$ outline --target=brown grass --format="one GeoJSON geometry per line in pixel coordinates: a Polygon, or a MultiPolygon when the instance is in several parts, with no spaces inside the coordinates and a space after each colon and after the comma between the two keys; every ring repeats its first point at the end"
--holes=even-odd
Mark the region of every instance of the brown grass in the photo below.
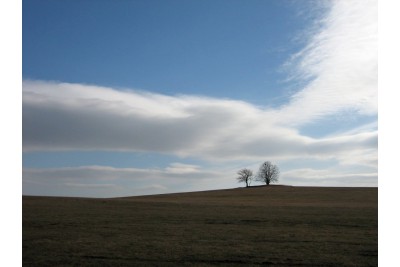
{"type": "Polygon", "coordinates": [[[377,188],[333,188],[274,186],[261,186],[248,188],[162,195],[108,199],[61,198],[23,196],[23,264],[27,266],[209,266],[213,265],[232,266],[377,266],[377,208],[377,188]]]}

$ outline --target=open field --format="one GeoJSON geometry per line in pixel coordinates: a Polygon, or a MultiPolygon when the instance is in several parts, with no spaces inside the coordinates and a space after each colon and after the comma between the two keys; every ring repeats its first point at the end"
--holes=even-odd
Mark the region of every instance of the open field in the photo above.
{"type": "Polygon", "coordinates": [[[208,266],[212,265],[233,266],[377,266],[378,262],[378,188],[348,188],[269,186],[201,192],[109,199],[60,198],[23,196],[23,266],[208,266]]]}

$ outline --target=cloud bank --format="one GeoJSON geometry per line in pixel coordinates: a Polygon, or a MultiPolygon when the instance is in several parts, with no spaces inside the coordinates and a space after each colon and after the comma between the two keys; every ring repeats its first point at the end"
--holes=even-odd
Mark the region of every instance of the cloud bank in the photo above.
{"type": "Polygon", "coordinates": [[[215,99],[186,96],[168,96],[132,91],[123,91],[103,87],[74,84],[36,81],[23,81],[23,147],[25,151],[85,150],[142,151],[172,154],[182,156],[196,156],[208,160],[260,159],[267,157],[278,158],[308,157],[319,158],[341,157],[350,151],[375,149],[377,145],[377,131],[366,132],[318,139],[300,135],[296,129],[282,124],[276,117],[275,112],[267,109],[261,109],[241,101],[215,99]]]}

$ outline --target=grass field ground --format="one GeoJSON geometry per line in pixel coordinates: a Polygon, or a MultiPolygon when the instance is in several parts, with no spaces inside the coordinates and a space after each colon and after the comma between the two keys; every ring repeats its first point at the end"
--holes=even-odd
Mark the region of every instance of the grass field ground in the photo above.
{"type": "Polygon", "coordinates": [[[213,265],[228,266],[378,266],[378,188],[293,187],[287,186],[262,186],[257,187],[186,193],[106,199],[97,199],[23,196],[23,266],[209,266],[213,265]]]}

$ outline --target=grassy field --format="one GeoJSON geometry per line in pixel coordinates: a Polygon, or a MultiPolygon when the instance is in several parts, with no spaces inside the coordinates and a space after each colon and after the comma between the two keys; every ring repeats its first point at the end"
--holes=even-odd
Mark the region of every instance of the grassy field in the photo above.
{"type": "Polygon", "coordinates": [[[229,266],[378,266],[378,211],[377,188],[338,188],[274,186],[262,186],[248,188],[162,195],[107,199],[64,198],[23,196],[23,266],[208,266],[212,265],[229,266]]]}

